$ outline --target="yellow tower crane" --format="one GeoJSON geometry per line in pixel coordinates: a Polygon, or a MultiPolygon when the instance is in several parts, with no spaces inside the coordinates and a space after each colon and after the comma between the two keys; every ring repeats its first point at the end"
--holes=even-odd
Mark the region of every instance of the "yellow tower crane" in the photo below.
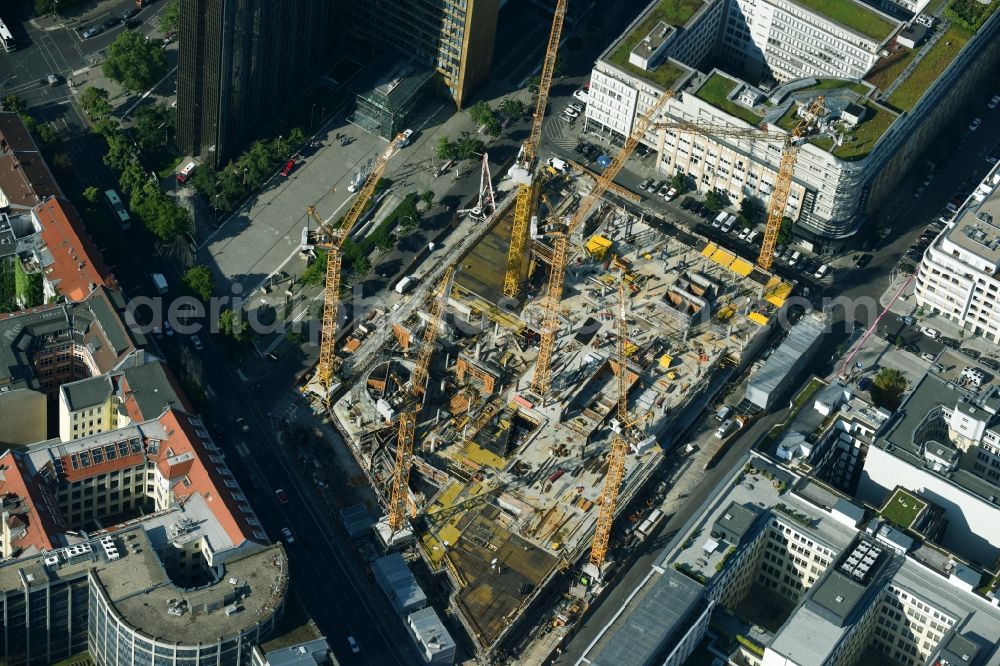
{"type": "Polygon", "coordinates": [[[433,302],[409,385],[410,395],[410,403],[399,416],[395,466],[393,474],[389,507],[389,525],[392,532],[396,533],[404,527],[407,502],[409,497],[408,486],[412,457],[416,423],[422,405],[429,366],[454,271],[454,267],[448,267],[445,272],[438,287],[438,293],[433,302]]]}
{"type": "Polygon", "coordinates": [[[342,257],[340,250],[344,241],[360,217],[373,193],[391,157],[405,137],[401,134],[396,136],[376,159],[371,172],[346,215],[338,222],[333,224],[320,218],[313,204],[307,208],[307,216],[318,224],[316,248],[328,250],[327,258],[320,353],[315,380],[322,398],[328,401],[333,379],[339,360],[335,354],[336,325],[339,300],[342,257]]]}
{"type": "Polygon", "coordinates": [[[515,299],[519,293],[522,268],[529,224],[536,198],[537,186],[534,170],[548,96],[554,74],[557,53],[566,11],[567,0],[557,0],[548,43],[541,70],[539,86],[530,134],[522,145],[517,164],[510,172],[518,181],[518,190],[515,204],[513,225],[503,289],[504,296],[515,299]]]}
{"type": "Polygon", "coordinates": [[[656,130],[699,134],[704,136],[722,138],[744,138],[754,140],[782,142],[784,146],[775,183],[768,203],[768,217],[761,250],[757,260],[758,267],[765,271],[769,271],[773,262],[773,251],[787,204],[790,191],[799,144],[822,114],[824,110],[824,96],[818,96],[811,104],[790,133],[779,131],[678,121],[657,122],[654,126],[656,130]]]}
{"type": "Polygon", "coordinates": [[[553,234],[553,253],[544,304],[545,312],[540,334],[540,346],[530,388],[535,395],[543,399],[548,395],[551,379],[551,362],[559,326],[559,311],[562,298],[569,240],[572,233],[586,218],[612,182],[647,131],[651,127],[654,116],[662,110],[666,103],[674,94],[668,90],[660,96],[636,122],[630,135],[611,163],[597,179],[593,188],[581,201],[574,216],[565,229],[553,234]]]}
{"type": "Polygon", "coordinates": [[[619,493],[624,474],[625,464],[628,448],[627,431],[632,426],[627,407],[628,373],[626,302],[626,293],[624,282],[619,282],[619,312],[617,338],[617,361],[618,365],[617,380],[617,414],[620,431],[614,435],[608,459],[608,466],[600,498],[600,509],[593,539],[590,561],[598,575],[605,560],[619,493]]]}

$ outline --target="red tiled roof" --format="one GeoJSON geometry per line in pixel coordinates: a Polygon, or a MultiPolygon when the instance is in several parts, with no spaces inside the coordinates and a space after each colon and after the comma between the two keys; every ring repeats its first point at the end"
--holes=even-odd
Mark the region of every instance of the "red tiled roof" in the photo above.
{"type": "Polygon", "coordinates": [[[26,534],[12,544],[23,550],[33,547],[39,551],[53,549],[53,543],[49,535],[55,535],[57,530],[49,514],[50,507],[38,510],[45,503],[40,491],[35,484],[27,481],[30,472],[23,466],[20,456],[11,450],[7,450],[0,457],[0,463],[4,468],[0,473],[0,496],[12,495],[19,498],[27,510],[15,516],[26,525],[26,534]]]}
{"type": "Polygon", "coordinates": [[[247,516],[238,507],[239,502],[231,496],[235,490],[225,486],[223,477],[209,459],[209,452],[203,448],[201,441],[190,422],[189,417],[181,412],[170,409],[158,420],[168,434],[167,441],[161,442],[158,465],[160,472],[175,482],[185,476],[191,485],[173,482],[173,491],[178,500],[197,494],[201,495],[233,543],[238,546],[248,540],[252,540],[254,528],[247,522],[247,516]],[[168,448],[172,456],[178,456],[190,451],[195,455],[190,467],[171,468],[166,464],[168,448]]]}
{"type": "Polygon", "coordinates": [[[15,206],[32,207],[50,196],[62,196],[62,193],[30,134],[17,114],[12,112],[0,113],[0,191],[10,204],[15,206]]]}
{"type": "Polygon", "coordinates": [[[78,302],[84,300],[96,286],[103,285],[117,290],[117,283],[113,275],[105,264],[95,244],[89,236],[73,205],[69,202],[56,197],[50,197],[32,209],[42,226],[41,237],[53,257],[53,263],[45,269],[45,277],[62,294],[71,301],[78,302]]]}

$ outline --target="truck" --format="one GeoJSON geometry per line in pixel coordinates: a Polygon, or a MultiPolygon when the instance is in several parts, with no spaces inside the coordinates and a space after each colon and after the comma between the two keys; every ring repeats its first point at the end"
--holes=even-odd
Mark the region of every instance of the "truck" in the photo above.
{"type": "Polygon", "coordinates": [[[401,279],[395,286],[395,291],[400,294],[404,294],[411,288],[415,281],[415,279],[411,276],[406,276],[401,279]]]}
{"type": "Polygon", "coordinates": [[[155,287],[156,287],[157,293],[161,294],[166,294],[168,290],[168,284],[166,279],[164,275],[160,273],[152,273],[151,277],[155,287]]]}

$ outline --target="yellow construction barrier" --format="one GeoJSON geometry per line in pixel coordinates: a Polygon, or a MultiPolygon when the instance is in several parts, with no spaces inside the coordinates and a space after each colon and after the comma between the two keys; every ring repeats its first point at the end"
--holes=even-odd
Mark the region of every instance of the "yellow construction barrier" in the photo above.
{"type": "Polygon", "coordinates": [[[714,253],[718,246],[713,243],[709,243],[701,252],[702,255],[706,257],[711,257],[713,253],[714,253]]]}
{"type": "Polygon", "coordinates": [[[751,263],[744,259],[737,257],[735,261],[729,267],[732,271],[743,277],[748,277],[754,268],[754,264],[751,263]]]}
{"type": "Polygon", "coordinates": [[[767,290],[765,294],[765,300],[779,308],[783,306],[786,300],[791,293],[792,289],[792,284],[785,282],[781,282],[781,283],[767,290]]]}
{"type": "Polygon", "coordinates": [[[667,354],[665,354],[660,357],[659,364],[661,368],[665,369],[669,368],[673,361],[673,357],[667,354]]]}
{"type": "Polygon", "coordinates": [[[719,247],[710,258],[711,260],[725,268],[729,268],[732,263],[736,259],[736,255],[729,251],[719,247]]]}
{"type": "Polygon", "coordinates": [[[748,314],[747,318],[751,321],[757,324],[762,326],[767,325],[769,319],[764,315],[755,311],[748,314]]]}

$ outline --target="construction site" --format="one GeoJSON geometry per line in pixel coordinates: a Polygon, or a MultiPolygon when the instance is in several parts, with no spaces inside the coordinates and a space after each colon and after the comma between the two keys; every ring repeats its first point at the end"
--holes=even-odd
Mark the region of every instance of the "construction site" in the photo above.
{"type": "MultiPolygon", "coordinates": [[[[385,550],[414,548],[432,573],[448,579],[449,605],[485,661],[518,632],[519,620],[552,610],[552,582],[564,571],[580,566],[572,604],[556,601],[562,622],[571,624],[610,577],[627,544],[615,524],[719,393],[768,341],[794,287],[769,272],[777,233],[787,202],[797,141],[821,112],[822,98],[787,136],[759,258],[740,257],[702,238],[620,204],[635,196],[612,182],[642,138],[665,125],[658,118],[673,93],[668,91],[646,110],[619,151],[597,174],[572,163],[539,160],[539,140],[566,4],[558,0],[529,132],[515,163],[495,184],[484,155],[479,201],[458,213],[475,217],[474,231],[453,243],[446,259],[431,269],[414,290],[338,348],[336,329],[342,245],[404,135],[395,138],[377,161],[348,214],[334,226],[309,211],[318,228],[306,240],[328,250],[321,353],[314,380],[304,389],[322,403],[387,510],[374,527],[385,550]]],[[[674,131],[702,131],[688,122],[674,131]]]]}
{"type": "MultiPolygon", "coordinates": [[[[616,417],[619,374],[624,372],[628,406],[637,423],[625,462],[618,505],[624,508],[652,475],[691,415],[699,412],[730,377],[744,355],[768,336],[770,324],[792,287],[759,270],[749,261],[692,236],[688,245],[607,202],[598,205],[571,245],[549,396],[543,400],[530,391],[544,312],[536,296],[554,250],[544,238],[533,240],[526,258],[528,298],[519,312],[501,294],[515,206],[509,196],[506,205],[484,220],[491,230],[455,263],[457,267],[441,316],[435,316],[432,304],[419,305],[407,320],[394,323],[392,341],[376,364],[333,406],[334,417],[372,483],[390,505],[397,454],[399,413],[406,409],[417,349],[428,325],[438,328],[414,443],[406,509],[409,520],[404,539],[412,535],[431,570],[446,574],[454,587],[453,608],[481,650],[496,645],[555,573],[577,561],[591,549],[612,440],[621,423],[616,417]],[[622,309],[627,327],[624,371],[616,353],[622,309]]],[[[570,214],[595,182],[583,174],[549,177],[540,186],[554,218],[570,214]]],[[[399,538],[382,525],[387,544],[399,538]]]]}

